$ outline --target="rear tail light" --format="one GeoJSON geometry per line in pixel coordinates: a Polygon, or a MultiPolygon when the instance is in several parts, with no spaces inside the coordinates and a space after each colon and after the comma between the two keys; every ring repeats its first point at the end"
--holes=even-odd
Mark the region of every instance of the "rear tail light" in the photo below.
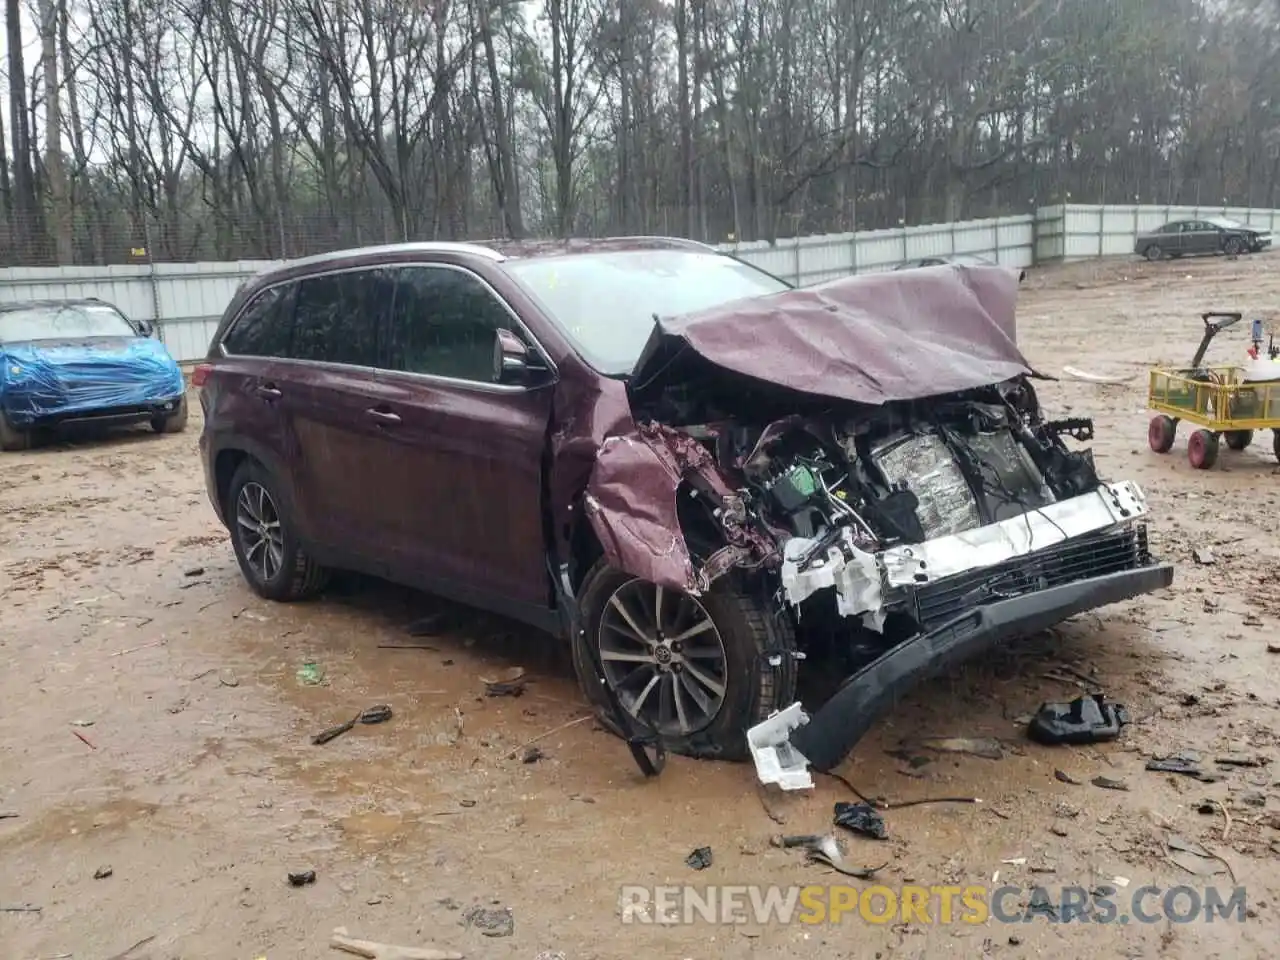
{"type": "Polygon", "coordinates": [[[193,371],[191,381],[192,385],[196,387],[203,387],[207,381],[208,377],[212,370],[212,365],[205,363],[197,365],[193,371]]]}

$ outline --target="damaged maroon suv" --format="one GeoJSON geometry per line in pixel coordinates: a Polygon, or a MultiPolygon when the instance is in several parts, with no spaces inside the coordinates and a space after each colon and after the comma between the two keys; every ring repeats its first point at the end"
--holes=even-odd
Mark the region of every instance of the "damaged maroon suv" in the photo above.
{"type": "Polygon", "coordinates": [[[1100,481],[1090,452],[1070,446],[1093,436],[1089,420],[1046,420],[1033,390],[1034,371],[1015,346],[1016,273],[999,267],[944,266],[841,280],[802,291],[707,246],[673,239],[627,239],[552,243],[414,244],[348,251],[287,263],[250,280],[235,296],[197,373],[205,424],[200,443],[211,502],[230,532],[242,575],[262,597],[294,601],[322,589],[328,569],[360,570],[507,615],[568,639],[582,688],[613,730],[690,755],[756,760],[762,777],[780,783],[807,767],[834,767],[890,701],[923,675],[1072,615],[1170,585],[1173,571],[1149,555],[1144,494],[1134,483],[1100,481]],[[805,669],[818,681],[835,676],[805,712],[794,700],[805,669]]]}

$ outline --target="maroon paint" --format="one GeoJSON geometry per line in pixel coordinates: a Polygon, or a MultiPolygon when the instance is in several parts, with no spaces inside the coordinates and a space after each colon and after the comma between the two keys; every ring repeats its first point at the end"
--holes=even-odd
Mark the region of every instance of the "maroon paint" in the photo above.
{"type": "Polygon", "coordinates": [[[1033,371],[1016,346],[1015,306],[1018,289],[1016,272],[1004,268],[952,266],[854,277],[729,304],[682,317],[661,318],[632,374],[632,395],[641,401],[672,385],[719,368],[804,393],[873,405],[958,392],[1004,381],[1033,371]],[[690,351],[702,363],[672,363],[673,358],[690,351]]]}

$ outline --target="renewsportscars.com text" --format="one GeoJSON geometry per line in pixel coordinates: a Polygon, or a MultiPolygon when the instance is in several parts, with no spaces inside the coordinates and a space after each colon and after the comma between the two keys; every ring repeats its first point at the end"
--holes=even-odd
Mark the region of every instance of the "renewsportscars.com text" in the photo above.
{"type": "Polygon", "coordinates": [[[1129,892],[1110,885],[1049,887],[916,885],[855,887],[847,885],[769,886],[730,885],[688,886],[624,886],[620,892],[621,922],[635,924],[815,924],[853,922],[874,924],[915,923],[934,925],[1032,922],[1122,924],[1242,922],[1246,919],[1246,888],[1140,886],[1129,892]]]}

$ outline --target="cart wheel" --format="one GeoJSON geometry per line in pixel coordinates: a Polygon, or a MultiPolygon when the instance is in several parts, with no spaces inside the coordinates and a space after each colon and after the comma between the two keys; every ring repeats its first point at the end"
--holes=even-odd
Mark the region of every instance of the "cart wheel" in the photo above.
{"type": "Polygon", "coordinates": [[[1215,464],[1219,449],[1219,438],[1216,434],[1204,429],[1199,429],[1192,433],[1188,441],[1188,460],[1195,469],[1209,469],[1215,464]]]}
{"type": "Polygon", "coordinates": [[[1175,440],[1177,423],[1174,419],[1166,415],[1161,414],[1152,418],[1149,424],[1149,445],[1152,451],[1163,454],[1168,452],[1172,449],[1175,440]]]}
{"type": "Polygon", "coordinates": [[[1247,448],[1253,441],[1253,430],[1235,430],[1233,431],[1227,431],[1224,436],[1228,447],[1234,451],[1241,451],[1247,448]]]}

